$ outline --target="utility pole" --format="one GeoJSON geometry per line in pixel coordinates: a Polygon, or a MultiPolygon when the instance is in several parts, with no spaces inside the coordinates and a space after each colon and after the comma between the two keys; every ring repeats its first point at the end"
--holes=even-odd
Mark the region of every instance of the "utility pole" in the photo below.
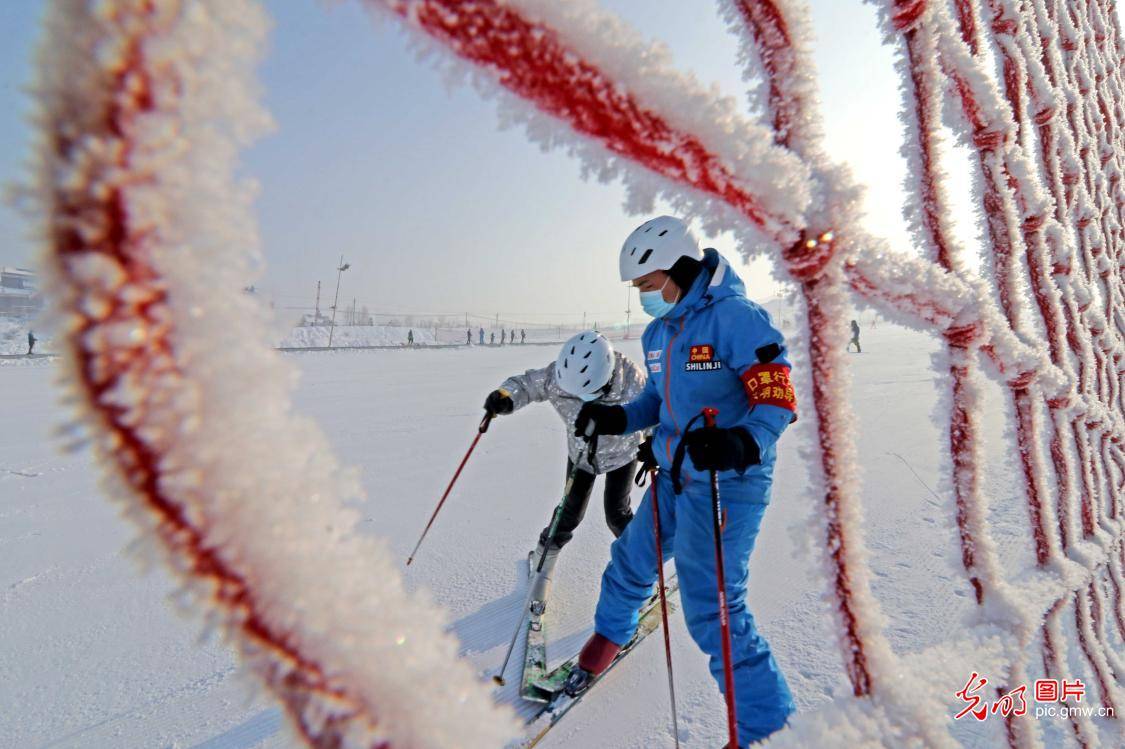
{"type": "Polygon", "coordinates": [[[321,283],[318,279],[317,284],[317,289],[315,307],[314,325],[318,325],[320,316],[319,309],[319,302],[321,287],[321,283]]]}
{"type": "Polygon", "coordinates": [[[357,325],[356,310],[356,299],[357,298],[353,297],[353,301],[351,313],[351,325],[357,325]]]}
{"type": "Polygon", "coordinates": [[[343,262],[343,255],[340,259],[340,264],[337,269],[338,273],[337,283],[332,310],[332,317],[330,327],[330,334],[328,346],[331,349],[333,339],[336,313],[338,304],[338,297],[342,273],[348,269],[350,265],[343,262]]]}

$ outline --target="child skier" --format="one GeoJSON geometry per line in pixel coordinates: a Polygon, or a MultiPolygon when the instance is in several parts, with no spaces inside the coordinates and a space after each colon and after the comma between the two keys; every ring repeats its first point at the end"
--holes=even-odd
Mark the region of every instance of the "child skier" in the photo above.
{"type": "MultiPolygon", "coordinates": [[[[573,471],[575,461],[585,448],[585,441],[574,436],[574,421],[584,403],[622,404],[631,401],[641,393],[646,378],[638,366],[614,349],[605,337],[593,331],[585,331],[573,337],[564,344],[555,362],[508,378],[499,388],[488,395],[483,408],[493,415],[509,414],[533,402],[549,401],[567,426],[568,440],[567,477],[573,471]]],[[[635,433],[622,436],[608,436],[598,440],[593,458],[583,456],[564,504],[553,542],[547,552],[537,589],[531,599],[544,604],[558,552],[571,538],[575,529],[582,519],[597,475],[605,473],[604,501],[605,519],[614,536],[620,536],[632,517],[630,494],[636,454],[643,435],[635,433]]],[[[547,541],[550,528],[549,523],[540,533],[536,560],[547,541]]]]}

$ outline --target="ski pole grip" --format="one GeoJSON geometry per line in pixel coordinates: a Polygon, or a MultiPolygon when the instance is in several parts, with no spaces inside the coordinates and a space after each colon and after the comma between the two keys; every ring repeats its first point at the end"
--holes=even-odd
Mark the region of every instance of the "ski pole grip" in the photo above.
{"type": "Polygon", "coordinates": [[[702,411],[704,418],[705,427],[715,427],[715,417],[719,414],[718,409],[711,407],[705,407],[702,411]]]}

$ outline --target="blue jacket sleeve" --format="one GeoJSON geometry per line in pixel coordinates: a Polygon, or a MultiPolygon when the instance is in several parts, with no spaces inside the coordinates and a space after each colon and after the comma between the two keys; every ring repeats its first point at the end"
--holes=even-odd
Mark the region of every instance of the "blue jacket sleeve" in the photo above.
{"type": "Polygon", "coordinates": [[[626,433],[631,433],[654,426],[659,422],[659,411],[662,400],[650,376],[638,397],[623,406],[627,419],[626,433]]]}
{"type": "Polygon", "coordinates": [[[792,365],[788,358],[784,337],[773,325],[767,312],[755,303],[731,303],[725,311],[723,328],[731,333],[727,345],[726,359],[745,384],[747,397],[750,407],[744,416],[729,427],[743,427],[749,432],[762,452],[773,446],[790,423],[796,420],[796,401],[788,375],[792,365]]]}

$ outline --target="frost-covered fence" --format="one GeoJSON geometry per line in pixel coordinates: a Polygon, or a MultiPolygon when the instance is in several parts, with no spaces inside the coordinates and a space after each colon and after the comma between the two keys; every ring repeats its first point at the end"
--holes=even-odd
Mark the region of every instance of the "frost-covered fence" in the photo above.
{"type": "MultiPolygon", "coordinates": [[[[867,722],[844,710],[796,725],[790,736],[815,742],[819,730],[850,724],[855,736],[949,746],[946,700],[921,688],[924,674],[891,652],[865,564],[852,421],[843,393],[848,376],[832,333],[843,324],[848,288],[914,327],[938,331],[946,341],[948,471],[966,576],[981,610],[980,627],[959,642],[966,674],[976,658],[1002,663],[1008,687],[1026,680],[1028,659],[1039,649],[1048,675],[1066,677],[1059,617],[1073,612],[1079,645],[1104,708],[1122,705],[1115,674],[1124,673],[1105,626],[1107,616],[1125,638],[1121,591],[1123,554],[1118,499],[1125,481],[1121,284],[1123,116],[1120,34],[1108,2],[912,0],[877,2],[888,39],[900,48],[916,238],[924,258],[892,252],[858,226],[855,184],[823,151],[806,7],[792,0],[722,0],[719,10],[743,41],[743,58],[768,118],[767,127],[740,116],[729,101],[717,101],[612,16],[588,2],[407,0],[367,1],[417,29],[420,46],[450,50],[488,96],[500,92],[505,118],[525,123],[531,140],[571,150],[593,175],[624,180],[632,208],[643,213],[659,196],[712,231],[731,230],[747,254],[767,249],[802,290],[806,312],[803,392],[811,396],[819,441],[818,481],[826,575],[836,600],[842,657],[856,697],[870,697],[867,722]],[[1036,579],[1008,580],[989,532],[987,501],[981,490],[980,375],[1003,383],[1016,421],[1014,431],[1038,572],[1036,579]],[[938,130],[944,125],[975,153],[989,251],[983,280],[968,273],[950,230],[952,206],[943,191],[938,130]]],[[[1014,747],[1042,745],[1037,724],[1007,718],[1007,738],[1014,747]]],[[[1072,730],[1084,745],[1098,740],[1091,720],[1075,717],[1072,730]]]]}
{"type": "Polygon", "coordinates": [[[110,490],[179,576],[188,595],[239,651],[249,667],[282,702],[298,734],[314,747],[497,747],[518,731],[510,712],[493,705],[488,689],[457,655],[459,646],[437,606],[404,590],[397,561],[385,546],[356,530],[358,515],[344,503],[362,495],[356,475],[337,464],[320,429],[291,411],[292,369],[273,349],[266,311],[241,290],[251,276],[256,234],[248,207],[254,190],[234,178],[237,149],[270,123],[259,106],[253,73],[268,23],[261,6],[245,0],[83,2],[59,0],[50,9],[39,61],[40,192],[49,275],[72,386],[95,436],[110,490]]]}
{"type": "MultiPolygon", "coordinates": [[[[798,383],[818,438],[813,482],[826,585],[835,602],[841,657],[856,698],[795,722],[777,741],[821,746],[826,731],[855,743],[950,745],[947,696],[926,689],[924,668],[1000,665],[1008,686],[1024,681],[1036,650],[1050,675],[1068,677],[1063,619],[1073,618],[1080,652],[1103,707],[1123,707],[1117,680],[1125,667],[1113,644],[1125,637],[1123,524],[1119,504],[1125,482],[1125,321],[1121,287],[1125,105],[1120,30],[1107,0],[878,0],[887,37],[900,51],[918,256],[892,251],[859,226],[857,185],[822,147],[807,9],[797,0],[722,0],[718,6],[741,43],[767,122],[755,121],[672,67],[666,53],[587,0],[362,0],[417,32],[418,44],[500,101],[503,114],[545,147],[565,147],[598,179],[622,178],[637,213],[663,198],[711,232],[731,231],[745,254],[768,251],[800,289],[805,309],[798,383]],[[948,477],[967,581],[980,607],[979,624],[934,658],[902,658],[889,646],[864,549],[853,419],[844,395],[849,375],[835,340],[853,291],[904,323],[940,333],[946,341],[948,477]],[[1033,579],[1009,579],[990,535],[977,410],[984,376],[1002,383],[1011,408],[1038,573],[1033,579]],[[950,228],[952,207],[942,188],[940,128],[949,128],[975,155],[989,252],[983,279],[967,272],[950,228]]],[[[169,560],[287,708],[297,728],[313,746],[494,746],[512,732],[466,666],[454,664],[456,649],[432,606],[406,596],[383,548],[357,536],[341,503],[360,489],[338,469],[317,429],[290,413],[288,372],[269,351],[267,327],[240,293],[250,258],[228,249],[253,245],[247,188],[232,179],[235,149],[265,125],[250,73],[263,32],[262,12],[248,0],[70,2],[55,6],[40,60],[41,185],[53,289],[85,412],[101,436],[101,452],[130,514],[164,544],[169,560]],[[237,363],[225,353],[232,337],[243,343],[237,363]]],[[[1035,721],[1008,719],[1006,736],[1013,747],[1043,744],[1035,721]]],[[[1074,717],[1072,731],[1085,746],[1100,739],[1090,718],[1074,717]]]]}

